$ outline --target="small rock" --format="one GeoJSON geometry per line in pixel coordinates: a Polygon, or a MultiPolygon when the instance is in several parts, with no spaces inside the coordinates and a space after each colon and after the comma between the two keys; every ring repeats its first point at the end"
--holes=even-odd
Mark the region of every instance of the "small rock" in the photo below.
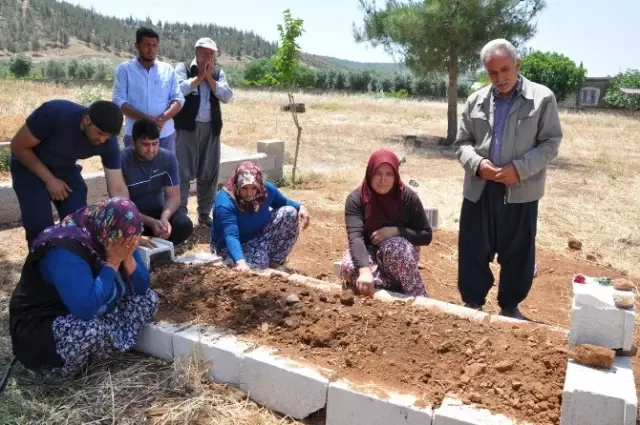
{"type": "Polygon", "coordinates": [[[594,262],[598,260],[597,259],[595,255],[593,254],[588,254],[586,257],[587,260],[590,261],[594,262]]]}
{"type": "Polygon", "coordinates": [[[284,323],[286,327],[291,328],[295,328],[296,326],[296,324],[294,320],[292,319],[286,319],[284,323]]]}
{"type": "Polygon", "coordinates": [[[261,325],[261,328],[262,332],[267,332],[269,328],[269,324],[267,322],[263,322],[261,325]]]}
{"type": "Polygon", "coordinates": [[[468,348],[465,352],[466,355],[468,356],[472,356],[473,354],[473,350],[470,348],[468,348]]]}
{"type": "Polygon", "coordinates": [[[629,309],[633,307],[635,303],[635,298],[633,293],[625,292],[618,292],[613,295],[614,302],[616,307],[624,309],[629,309]]]}
{"type": "Polygon", "coordinates": [[[340,301],[341,304],[347,306],[353,306],[355,302],[354,294],[351,290],[347,290],[341,294],[340,301]]]}
{"type": "Polygon", "coordinates": [[[484,336],[477,344],[476,343],[475,350],[480,350],[486,345],[490,345],[490,342],[489,337],[484,336]]]}
{"type": "Polygon", "coordinates": [[[523,383],[519,381],[512,381],[512,389],[515,391],[517,391],[522,387],[523,383]]]}
{"type": "Polygon", "coordinates": [[[372,353],[374,353],[378,350],[378,346],[374,344],[370,344],[369,349],[372,353]]]}
{"type": "Polygon", "coordinates": [[[346,358],[345,361],[346,366],[350,368],[354,366],[355,363],[353,359],[349,358],[346,358]]]}
{"type": "Polygon", "coordinates": [[[294,294],[290,294],[286,299],[287,306],[288,305],[292,305],[296,304],[300,302],[300,300],[298,296],[294,294]]]}
{"type": "Polygon", "coordinates": [[[306,297],[310,295],[310,292],[307,290],[305,290],[301,292],[301,296],[306,297]]]}
{"type": "Polygon", "coordinates": [[[625,279],[616,279],[613,286],[615,290],[626,291],[634,291],[635,287],[633,283],[629,280],[625,279]]]}
{"type": "Polygon", "coordinates": [[[608,369],[612,368],[615,357],[615,352],[610,349],[589,344],[583,344],[578,346],[569,353],[569,357],[573,359],[577,362],[585,365],[598,367],[608,369]]]}
{"type": "Polygon", "coordinates": [[[469,400],[473,403],[481,403],[482,401],[482,397],[477,393],[472,393],[471,395],[470,393],[469,400]]]}
{"type": "Polygon", "coordinates": [[[453,344],[449,341],[447,341],[443,343],[438,347],[438,351],[440,354],[444,354],[450,351],[453,346],[453,344]]]}
{"type": "Polygon", "coordinates": [[[477,376],[485,372],[487,367],[487,365],[483,363],[474,363],[474,364],[467,366],[464,370],[465,375],[466,375],[472,378],[477,376]]]}
{"type": "Polygon", "coordinates": [[[573,250],[578,250],[578,251],[582,249],[582,242],[574,238],[570,238],[572,239],[569,239],[568,244],[569,248],[573,250]]]}
{"type": "Polygon", "coordinates": [[[323,294],[319,296],[319,300],[322,302],[327,302],[328,300],[327,296],[323,294]]]}
{"type": "Polygon", "coordinates": [[[504,360],[499,362],[494,365],[494,367],[497,371],[502,373],[510,371],[513,367],[513,363],[512,362],[508,360],[504,360]]]}

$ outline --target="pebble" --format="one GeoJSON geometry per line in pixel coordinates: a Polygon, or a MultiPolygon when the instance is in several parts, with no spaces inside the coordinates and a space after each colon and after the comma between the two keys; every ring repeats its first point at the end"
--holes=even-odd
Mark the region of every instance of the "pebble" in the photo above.
{"type": "Polygon", "coordinates": [[[499,372],[503,373],[512,370],[513,366],[512,362],[508,360],[504,360],[499,362],[495,364],[494,368],[499,372]]]}
{"type": "Polygon", "coordinates": [[[294,294],[290,294],[286,299],[286,302],[288,305],[292,305],[297,304],[300,300],[298,296],[294,294]]]}

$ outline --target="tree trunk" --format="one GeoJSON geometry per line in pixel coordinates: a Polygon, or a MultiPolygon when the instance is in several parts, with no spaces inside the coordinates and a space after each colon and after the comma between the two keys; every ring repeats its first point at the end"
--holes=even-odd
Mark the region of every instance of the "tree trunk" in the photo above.
{"type": "Polygon", "coordinates": [[[289,93],[288,95],[289,99],[290,109],[293,119],[297,129],[296,147],[295,151],[293,167],[292,174],[292,184],[295,188],[296,182],[296,173],[300,142],[302,129],[298,121],[294,98],[293,94],[289,93]]]}
{"type": "Polygon", "coordinates": [[[448,108],[448,119],[447,140],[447,144],[451,144],[455,141],[457,132],[457,59],[458,59],[456,54],[451,54],[449,64],[448,108]]]}

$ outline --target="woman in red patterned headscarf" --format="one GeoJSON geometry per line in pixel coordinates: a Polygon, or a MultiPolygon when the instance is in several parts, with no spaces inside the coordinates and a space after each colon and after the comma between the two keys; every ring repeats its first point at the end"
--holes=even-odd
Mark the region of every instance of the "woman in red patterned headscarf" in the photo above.
{"type": "Polygon", "coordinates": [[[347,285],[363,295],[372,295],[375,287],[391,290],[414,296],[427,296],[426,290],[418,269],[419,255],[419,246],[429,245],[432,238],[432,231],[418,195],[402,183],[399,173],[399,162],[397,157],[392,151],[382,149],[375,152],[370,157],[363,183],[347,197],[345,209],[345,219],[349,245],[341,262],[341,274],[347,285]]]}
{"type": "Polygon", "coordinates": [[[227,182],[223,190],[218,193],[213,210],[213,224],[211,228],[211,252],[220,256],[228,262],[235,264],[238,269],[244,271],[250,270],[249,265],[261,267],[275,267],[283,265],[297,239],[300,223],[304,229],[308,226],[310,218],[307,208],[299,203],[286,198],[273,184],[263,181],[263,174],[259,166],[249,161],[241,163],[227,182]]]}

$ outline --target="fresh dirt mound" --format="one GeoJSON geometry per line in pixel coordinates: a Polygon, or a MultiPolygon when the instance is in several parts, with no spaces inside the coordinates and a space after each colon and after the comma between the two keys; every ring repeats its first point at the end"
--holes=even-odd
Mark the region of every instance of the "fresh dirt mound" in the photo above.
{"type": "Polygon", "coordinates": [[[466,402],[473,402],[494,412],[538,424],[559,424],[561,397],[567,362],[566,338],[557,332],[527,324],[479,323],[434,311],[407,306],[403,302],[387,303],[357,297],[353,300],[340,294],[317,291],[277,276],[269,278],[240,274],[234,271],[209,265],[193,266],[171,264],[154,270],[152,281],[162,300],[158,318],[174,322],[182,322],[196,318],[212,325],[232,329],[237,334],[280,349],[284,353],[336,371],[332,379],[344,377],[355,382],[378,382],[386,387],[419,395],[422,405],[438,405],[447,393],[458,394],[466,402]]]}

